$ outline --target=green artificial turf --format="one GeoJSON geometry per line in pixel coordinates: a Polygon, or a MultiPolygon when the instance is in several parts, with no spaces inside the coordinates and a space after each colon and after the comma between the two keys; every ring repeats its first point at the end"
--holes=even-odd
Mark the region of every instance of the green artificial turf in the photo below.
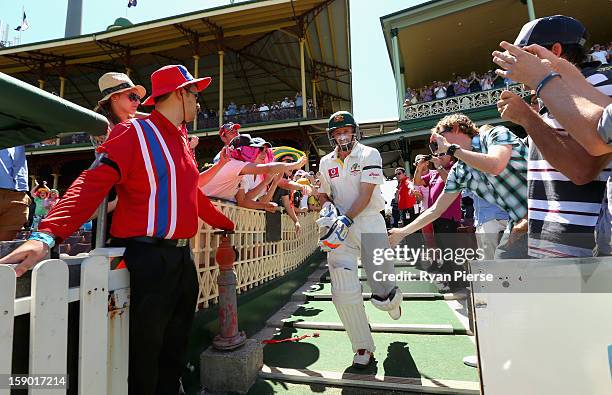
{"type": "MultiPolygon", "coordinates": [[[[397,321],[392,319],[387,313],[376,308],[368,300],[364,303],[366,311],[371,323],[376,323],[387,324],[391,323],[400,324],[446,324],[451,325],[454,329],[461,330],[465,329],[454,313],[444,300],[411,300],[402,302],[402,317],[397,321]]],[[[332,322],[341,322],[332,301],[322,301],[316,300],[304,302],[293,314],[287,321],[332,322]]]]}
{"type": "MultiPolygon", "coordinates": [[[[377,361],[364,371],[351,367],[353,354],[349,340],[344,331],[317,330],[319,337],[305,339],[299,342],[289,342],[267,345],[264,349],[264,364],[273,367],[362,374],[379,374],[387,376],[410,378],[424,378],[438,380],[478,381],[477,370],[463,365],[463,357],[476,354],[475,346],[468,336],[456,335],[442,336],[418,334],[372,333],[377,348],[375,354],[377,361]]],[[[314,333],[316,331],[291,328],[283,328],[275,338],[282,339],[314,333]]]]}

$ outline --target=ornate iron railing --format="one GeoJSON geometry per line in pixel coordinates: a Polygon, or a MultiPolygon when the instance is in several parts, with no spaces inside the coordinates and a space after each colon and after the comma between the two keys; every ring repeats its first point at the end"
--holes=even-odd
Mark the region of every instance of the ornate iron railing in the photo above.
{"type": "MultiPolygon", "coordinates": [[[[498,100],[501,93],[506,88],[501,88],[472,93],[458,96],[410,105],[404,108],[405,120],[411,120],[433,116],[442,115],[495,105],[498,100]]],[[[509,90],[523,97],[530,95],[530,91],[524,89],[521,84],[510,85],[509,90]]]]}

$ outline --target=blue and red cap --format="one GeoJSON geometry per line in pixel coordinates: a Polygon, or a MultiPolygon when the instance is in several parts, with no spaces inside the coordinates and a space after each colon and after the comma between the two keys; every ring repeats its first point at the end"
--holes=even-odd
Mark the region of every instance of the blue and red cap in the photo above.
{"type": "Polygon", "coordinates": [[[219,135],[222,136],[231,131],[236,131],[240,129],[241,125],[236,123],[230,122],[229,122],[222,125],[219,130],[219,135]]]}
{"type": "Polygon", "coordinates": [[[151,96],[142,102],[141,104],[147,106],[155,105],[155,98],[168,93],[172,92],[190,85],[195,85],[198,92],[202,91],[210,85],[212,79],[209,77],[195,79],[183,65],[169,65],[161,68],[152,73],[151,78],[152,91],[151,96]]]}

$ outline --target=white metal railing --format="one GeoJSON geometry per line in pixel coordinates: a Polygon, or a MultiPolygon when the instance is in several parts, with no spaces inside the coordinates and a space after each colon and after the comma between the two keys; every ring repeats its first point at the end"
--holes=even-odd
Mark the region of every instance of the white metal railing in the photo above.
{"type": "MultiPolygon", "coordinates": [[[[410,120],[433,116],[442,115],[473,109],[495,105],[498,100],[501,93],[506,88],[501,88],[472,93],[458,96],[410,105],[404,108],[405,120],[410,120]]],[[[523,97],[530,95],[530,90],[525,90],[521,84],[510,85],[509,90],[523,97]]]]}

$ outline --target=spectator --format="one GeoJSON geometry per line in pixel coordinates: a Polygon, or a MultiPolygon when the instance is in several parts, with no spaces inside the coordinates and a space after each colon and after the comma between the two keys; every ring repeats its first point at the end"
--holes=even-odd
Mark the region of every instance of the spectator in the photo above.
{"type": "Polygon", "coordinates": [[[261,121],[266,121],[269,119],[269,115],[270,109],[268,105],[264,103],[263,102],[259,108],[259,111],[261,119],[261,121]]]}
{"type": "MultiPolygon", "coordinates": [[[[227,147],[232,140],[240,134],[238,130],[239,130],[242,125],[231,122],[229,122],[222,125],[219,130],[219,136],[223,143],[224,147],[227,147]]],[[[213,163],[217,163],[220,159],[221,151],[213,158],[213,163]]]]}
{"type": "MultiPolygon", "coordinates": [[[[270,201],[273,194],[267,194],[267,190],[273,180],[274,182],[273,186],[275,189],[281,179],[275,174],[246,174],[242,176],[239,189],[236,195],[236,201],[239,206],[254,209],[263,209],[272,212],[276,212],[277,204],[270,201]],[[257,201],[262,195],[264,199],[257,201]]],[[[273,161],[273,155],[271,149],[272,145],[261,138],[256,137],[251,139],[247,144],[240,147],[240,152],[242,159],[248,162],[256,164],[265,164],[273,161]]]]}
{"type": "Polygon", "coordinates": [[[47,212],[51,210],[57,203],[59,199],[59,191],[56,189],[51,189],[49,194],[49,198],[47,199],[45,203],[47,210],[47,212]]]}
{"type": "Polygon", "coordinates": [[[0,149],[0,241],[6,241],[13,240],[24,225],[28,220],[29,208],[31,200],[27,193],[28,191],[28,169],[24,146],[0,149]]]}
{"type": "Polygon", "coordinates": [[[471,93],[477,92],[482,90],[481,83],[480,79],[478,77],[475,72],[470,73],[470,78],[468,82],[470,94],[471,93]]]}
{"type": "MultiPolygon", "coordinates": [[[[593,157],[570,135],[564,130],[563,126],[545,107],[541,113],[541,118],[526,105],[518,103],[514,95],[509,92],[501,96],[498,105],[505,118],[523,124],[530,138],[529,153],[529,254],[534,257],[592,257],[595,244],[594,233],[606,188],[606,182],[611,170],[606,169],[609,159],[605,156],[593,157]]],[[[580,22],[570,17],[558,15],[534,20],[524,26],[516,40],[516,45],[520,47],[536,44],[546,47],[557,57],[562,57],[575,64],[580,64],[586,59],[583,45],[587,32],[580,22]]],[[[602,92],[609,92],[612,85],[610,72],[586,66],[581,72],[602,92]]],[[[496,63],[514,63],[515,56],[496,51],[493,58],[496,63]]],[[[541,94],[543,83],[539,82],[536,93],[541,94]]],[[[548,80],[555,78],[554,74],[549,74],[548,80]]]]}
{"type": "Polygon", "coordinates": [[[608,54],[605,48],[606,47],[602,48],[599,44],[595,44],[592,49],[592,51],[590,55],[590,58],[594,61],[600,62],[602,64],[608,64],[608,54]]]}
{"type": "MultiPolygon", "coordinates": [[[[417,216],[423,213],[429,207],[428,203],[429,197],[429,188],[422,185],[416,185],[415,183],[414,187],[419,193],[417,197],[418,206],[416,207],[415,212],[417,216]]],[[[429,248],[435,248],[436,244],[435,241],[433,225],[430,223],[421,229],[425,243],[429,248]]],[[[415,157],[415,161],[413,165],[416,168],[419,162],[427,159],[427,155],[420,154],[415,157]]],[[[429,170],[428,168],[426,172],[423,173],[426,174],[429,170]]]]}
{"type": "Polygon", "coordinates": [[[455,87],[452,81],[448,81],[446,85],[446,97],[453,97],[456,95],[455,88],[455,87]]]}
{"type": "Polygon", "coordinates": [[[472,197],[474,209],[474,223],[477,243],[479,248],[483,250],[484,254],[484,259],[491,260],[495,258],[495,251],[499,243],[501,237],[507,226],[509,218],[508,213],[495,204],[491,204],[471,191],[463,190],[467,192],[466,196],[472,197]]]}
{"type": "MultiPolygon", "coordinates": [[[[99,79],[98,83],[100,92],[102,96],[94,110],[95,111],[105,116],[109,122],[109,127],[106,135],[93,138],[94,145],[99,145],[106,141],[112,129],[118,124],[127,121],[136,117],[137,110],[140,104],[142,99],[146,94],[146,90],[143,86],[134,84],[126,74],[114,72],[110,72],[102,75],[99,79]]],[[[117,194],[114,186],[108,193],[108,202],[104,240],[110,240],[110,231],[112,224],[112,214],[117,204],[117,194]]],[[[91,242],[92,248],[96,247],[98,234],[93,234],[91,242]]],[[[97,211],[91,218],[93,227],[97,228],[97,211]]]]}
{"type": "Polygon", "coordinates": [[[436,99],[442,99],[446,98],[446,93],[447,89],[446,88],[442,82],[434,82],[434,87],[435,85],[434,92],[433,90],[436,99]]]}
{"type": "Polygon", "coordinates": [[[405,168],[397,168],[395,171],[395,175],[398,182],[397,192],[398,202],[398,208],[400,212],[402,223],[404,226],[412,222],[416,217],[415,206],[417,202],[417,194],[421,194],[416,189],[411,179],[406,173],[405,168]]]}
{"type": "Polygon", "coordinates": [[[107,118],[109,122],[109,127],[106,136],[102,136],[94,141],[98,145],[104,142],[110,132],[115,125],[135,117],[142,98],[146,95],[146,89],[140,85],[135,85],[125,73],[109,72],[100,77],[98,83],[102,96],[94,110],[107,118]]]}
{"type": "Polygon", "coordinates": [[[460,95],[465,94],[469,92],[469,87],[466,80],[463,79],[459,76],[456,81],[454,85],[454,89],[456,96],[460,95]]]}
{"type": "MultiPolygon", "coordinates": [[[[277,188],[273,197],[273,201],[284,208],[287,214],[294,223],[295,231],[296,235],[299,235],[301,230],[301,225],[295,212],[293,204],[291,200],[291,194],[289,190],[277,188]]],[[[305,153],[291,147],[275,147],[273,150],[275,161],[282,162],[286,164],[290,164],[293,163],[301,158],[305,157],[305,153]]],[[[286,170],[282,175],[284,181],[288,183],[288,179],[291,175],[291,170],[286,170]]]]}
{"type": "MultiPolygon", "coordinates": [[[[568,133],[592,156],[600,156],[611,152],[610,148],[597,132],[597,125],[603,113],[604,109],[612,100],[590,84],[576,67],[566,60],[558,57],[548,50],[538,45],[532,45],[527,48],[531,53],[505,42],[500,45],[518,60],[511,65],[505,63],[502,67],[512,71],[513,76],[516,80],[529,86],[538,86],[540,81],[553,72],[559,73],[563,78],[552,78],[540,91],[540,96],[549,110],[555,114],[555,118],[563,125],[568,133]]],[[[503,97],[509,97],[505,92],[503,97]]],[[[532,96],[537,99],[536,95],[532,96]]]]}
{"type": "Polygon", "coordinates": [[[30,192],[33,198],[35,205],[35,209],[34,220],[32,225],[32,229],[35,230],[38,228],[38,225],[43,218],[45,218],[48,212],[48,207],[47,200],[49,196],[50,190],[47,186],[46,181],[43,181],[43,186],[41,187],[38,183],[36,179],[34,179],[33,187],[30,192]]]}
{"type": "Polygon", "coordinates": [[[490,73],[488,71],[483,77],[481,80],[481,88],[484,92],[484,90],[488,90],[493,88],[493,81],[490,73]]]}
{"type": "MultiPolygon", "coordinates": [[[[400,221],[401,215],[400,211],[398,207],[398,200],[395,196],[391,201],[391,209],[392,223],[392,227],[399,227],[399,223],[400,221]]],[[[397,196],[397,192],[396,190],[396,194],[397,196]]]]}
{"type": "MultiPolygon", "coordinates": [[[[452,156],[458,160],[452,167],[447,175],[443,193],[438,193],[428,209],[411,224],[406,227],[390,231],[392,244],[397,244],[403,237],[416,231],[439,217],[460,198],[461,190],[468,189],[491,204],[496,204],[509,214],[510,219],[496,252],[496,258],[526,258],[525,230],[527,211],[527,148],[523,141],[503,126],[492,127],[487,125],[477,129],[469,118],[462,114],[454,114],[441,119],[432,131],[432,136],[437,144],[437,153],[446,153],[445,157],[452,156]]],[[[422,161],[417,168],[417,173],[422,165],[422,161]]]]}
{"type": "Polygon", "coordinates": [[[235,202],[241,180],[241,176],[248,174],[274,174],[290,170],[298,169],[305,165],[306,161],[306,156],[297,162],[287,163],[281,163],[275,162],[260,164],[249,162],[249,159],[253,161],[252,153],[249,147],[259,148],[265,145],[259,141],[254,141],[249,134],[241,134],[233,139],[229,146],[231,149],[231,159],[212,177],[207,173],[211,170],[200,174],[199,185],[206,196],[219,198],[235,202]]]}
{"type": "Polygon", "coordinates": [[[303,105],[303,99],[301,93],[297,92],[295,98],[295,107],[296,107],[298,112],[301,114],[303,105]]]}

